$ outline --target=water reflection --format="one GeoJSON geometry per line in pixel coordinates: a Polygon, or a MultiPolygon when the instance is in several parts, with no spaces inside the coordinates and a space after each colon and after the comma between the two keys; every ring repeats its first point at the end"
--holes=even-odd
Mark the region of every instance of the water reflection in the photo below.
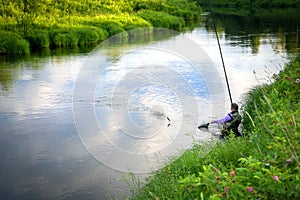
{"type": "MultiPolygon", "coordinates": [[[[294,54],[299,52],[299,34],[300,14],[299,10],[293,9],[282,9],[264,10],[256,9],[254,10],[235,10],[225,15],[222,10],[215,10],[216,25],[220,35],[224,35],[227,41],[233,46],[238,45],[244,47],[250,47],[253,54],[257,54],[259,50],[260,45],[263,45],[264,40],[269,40],[269,43],[273,44],[274,51],[286,51],[290,54],[294,54]]],[[[206,17],[205,26],[209,32],[213,31],[211,17],[206,17]]]]}

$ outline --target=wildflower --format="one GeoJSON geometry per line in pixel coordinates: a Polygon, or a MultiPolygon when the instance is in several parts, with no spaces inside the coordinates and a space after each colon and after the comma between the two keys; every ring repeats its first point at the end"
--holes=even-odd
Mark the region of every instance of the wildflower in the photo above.
{"type": "Polygon", "coordinates": [[[235,175],[235,171],[233,169],[231,172],[231,176],[234,177],[235,175]]]}
{"type": "Polygon", "coordinates": [[[229,190],[229,187],[227,185],[225,188],[225,189],[226,194],[229,190]]]}
{"type": "Polygon", "coordinates": [[[274,176],[274,180],[277,181],[279,180],[278,176],[274,176]]]}
{"type": "Polygon", "coordinates": [[[248,188],[249,192],[252,192],[253,190],[253,189],[250,185],[248,188]]]}
{"type": "Polygon", "coordinates": [[[300,83],[300,79],[298,77],[295,82],[297,84],[299,84],[300,83]]]}
{"type": "Polygon", "coordinates": [[[287,76],[286,79],[290,81],[291,79],[291,77],[287,76]]]}
{"type": "Polygon", "coordinates": [[[290,163],[292,160],[291,159],[287,159],[286,162],[290,163]]]}

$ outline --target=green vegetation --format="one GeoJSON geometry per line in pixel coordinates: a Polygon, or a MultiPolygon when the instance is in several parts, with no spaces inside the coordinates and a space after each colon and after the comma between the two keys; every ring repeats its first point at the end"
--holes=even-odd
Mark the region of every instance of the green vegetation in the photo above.
{"type": "Polygon", "coordinates": [[[195,0],[199,3],[198,4],[204,7],[208,7],[209,3],[209,1],[211,1],[212,8],[213,7],[224,7],[228,8],[232,7],[243,8],[254,8],[252,7],[261,8],[284,8],[291,7],[295,8],[300,6],[300,0],[195,0]]]}
{"type": "Polygon", "coordinates": [[[139,190],[133,190],[133,199],[237,199],[300,199],[300,163],[299,159],[300,147],[300,101],[300,60],[298,59],[287,66],[277,75],[272,75],[272,84],[260,86],[249,92],[243,109],[244,119],[243,123],[245,136],[244,138],[234,138],[232,137],[225,141],[217,142],[212,148],[212,150],[203,157],[210,144],[195,145],[193,148],[187,151],[179,158],[170,164],[149,177],[144,187],[139,190]]]}
{"type": "Polygon", "coordinates": [[[173,29],[178,30],[184,26],[185,21],[181,18],[176,17],[163,12],[160,12],[148,10],[142,10],[138,12],[137,15],[148,21],[150,21],[153,26],[157,27],[162,26],[165,28],[173,29]]]}
{"type": "MultiPolygon", "coordinates": [[[[0,6],[0,32],[7,36],[18,37],[18,40],[23,41],[22,45],[18,44],[17,46],[24,46],[26,41],[30,44],[31,49],[54,47],[70,47],[95,44],[109,37],[126,30],[142,27],[152,27],[152,26],[179,30],[193,22],[198,21],[201,11],[194,1],[190,0],[118,0],[114,1],[108,0],[63,0],[59,1],[49,0],[17,0],[13,1],[7,0],[2,0],[0,6]]],[[[7,46],[13,46],[14,40],[9,39],[3,44],[1,43],[0,54],[17,53],[28,54],[28,50],[12,48],[7,46]]]]}
{"type": "Polygon", "coordinates": [[[29,45],[27,41],[25,40],[19,35],[15,33],[4,31],[2,32],[0,32],[0,54],[11,54],[15,53],[24,54],[28,54],[29,52],[29,45]]]}

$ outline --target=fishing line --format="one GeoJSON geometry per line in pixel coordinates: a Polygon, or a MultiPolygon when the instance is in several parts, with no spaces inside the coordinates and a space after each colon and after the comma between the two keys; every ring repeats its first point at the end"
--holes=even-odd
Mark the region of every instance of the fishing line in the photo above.
{"type": "Polygon", "coordinates": [[[220,54],[222,62],[224,73],[227,85],[229,95],[230,99],[231,104],[232,102],[232,100],[230,88],[227,75],[225,66],[223,57],[221,47],[219,40],[218,34],[216,28],[216,26],[214,18],[212,11],[211,2],[212,1],[208,0],[209,4],[210,12],[212,19],[213,24],[215,33],[216,35],[217,40],[220,54]]]}

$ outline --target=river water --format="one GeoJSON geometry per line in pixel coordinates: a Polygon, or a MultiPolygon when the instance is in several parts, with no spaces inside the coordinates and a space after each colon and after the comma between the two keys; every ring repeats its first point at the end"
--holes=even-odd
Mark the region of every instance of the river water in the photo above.
{"type": "MultiPolygon", "coordinates": [[[[129,189],[125,182],[131,179],[130,172],[142,180],[147,174],[164,166],[172,156],[178,155],[195,142],[205,142],[215,138],[213,134],[218,132],[218,127],[212,126],[209,131],[197,131],[197,125],[222,116],[229,110],[229,99],[217,42],[209,16],[203,16],[203,22],[191,31],[180,33],[162,29],[149,31],[139,30],[129,35],[138,35],[144,32],[142,37],[132,37],[129,41],[119,37],[109,39],[97,48],[87,50],[53,51],[46,50],[26,58],[1,58],[0,69],[0,195],[0,199],[98,199],[121,198],[129,195],[129,189]]],[[[273,18],[218,16],[216,21],[233,100],[241,104],[245,94],[253,86],[271,81],[269,77],[276,73],[299,52],[299,39],[298,22],[299,16],[273,18]]]]}

